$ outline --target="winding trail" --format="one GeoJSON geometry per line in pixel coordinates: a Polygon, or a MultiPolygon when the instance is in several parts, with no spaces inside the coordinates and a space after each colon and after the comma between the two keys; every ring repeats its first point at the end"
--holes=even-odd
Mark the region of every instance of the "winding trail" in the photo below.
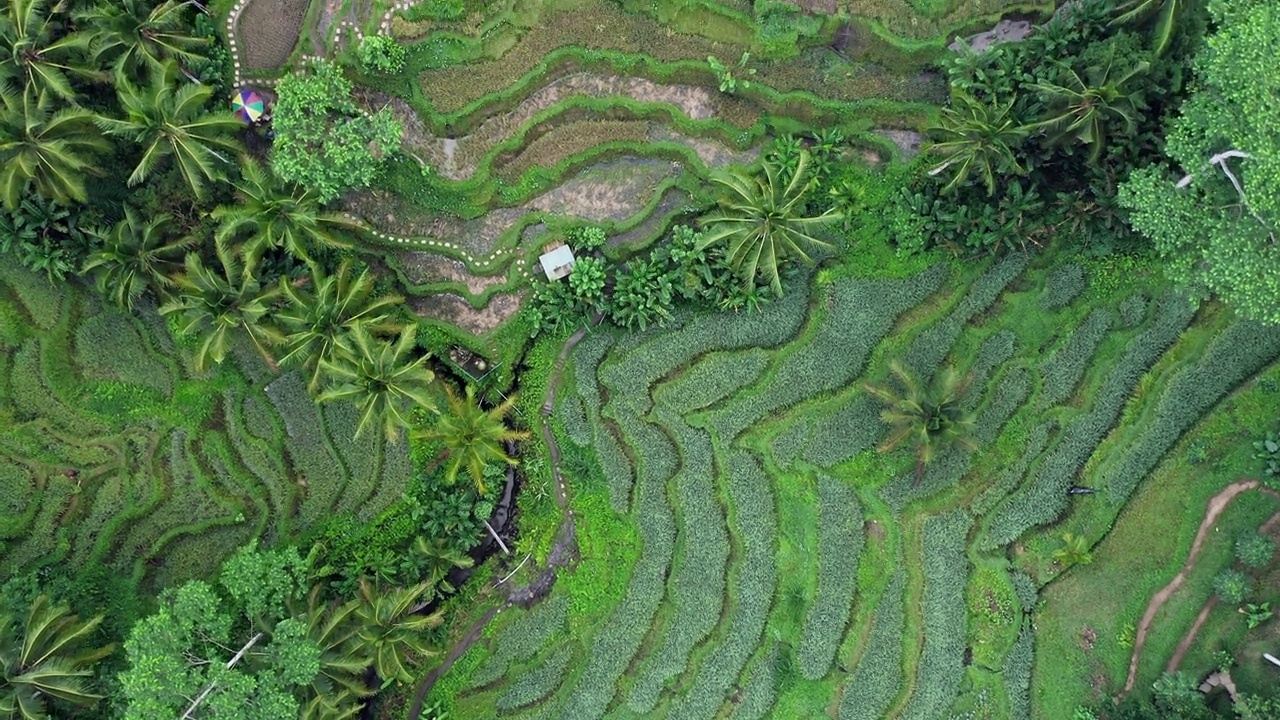
{"type": "MultiPolygon", "coordinates": [[[[419,720],[426,697],[438,679],[451,668],[453,664],[479,640],[487,623],[502,610],[517,604],[527,607],[544,598],[554,584],[558,568],[574,564],[578,558],[575,519],[568,504],[566,486],[560,468],[561,452],[548,423],[542,425],[542,438],[548,449],[552,474],[555,485],[553,498],[561,511],[561,522],[548,555],[547,566],[528,586],[509,591],[505,605],[492,608],[474,622],[469,630],[450,651],[441,664],[428,673],[420,683],[407,716],[410,720],[419,720]]],[[[584,326],[565,341],[550,375],[541,414],[545,419],[553,413],[556,391],[570,352],[586,335],[588,327],[584,326]]],[[[592,324],[599,323],[601,315],[592,319],[592,324]]]]}
{"type": "MultiPolygon", "coordinates": [[[[1208,501],[1206,512],[1184,565],[1175,577],[1163,588],[1153,595],[1142,618],[1137,630],[1126,683],[1120,695],[1122,697],[1131,690],[1135,682],[1138,667],[1147,635],[1156,615],[1163,605],[1182,585],[1193,568],[1207,535],[1218,518],[1236,496],[1260,486],[1258,480],[1241,480],[1229,485],[1208,501]]],[[[1202,620],[1198,620],[1196,630],[1202,620]]],[[[1174,655],[1180,661],[1182,657],[1174,655]]],[[[1207,616],[1206,611],[1201,614],[1207,616]]]]}
{"type": "MultiPolygon", "coordinates": [[[[1201,610],[1192,626],[1179,643],[1166,668],[1167,673],[1176,673],[1182,661],[1197,637],[1198,633],[1219,601],[1218,597],[1214,595],[1209,599],[1201,610]]],[[[1277,512],[1260,527],[1259,531],[1263,534],[1268,534],[1280,525],[1280,512],[1277,512]]],[[[1275,491],[1268,489],[1263,489],[1263,491],[1273,495],[1280,496],[1275,491]]]]}

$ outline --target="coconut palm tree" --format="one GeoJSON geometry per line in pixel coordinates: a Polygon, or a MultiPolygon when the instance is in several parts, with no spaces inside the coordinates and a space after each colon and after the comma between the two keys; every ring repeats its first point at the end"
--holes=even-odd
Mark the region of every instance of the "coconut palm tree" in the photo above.
{"type": "Polygon", "coordinates": [[[359,604],[356,600],[341,604],[327,603],[324,599],[323,588],[317,585],[311,589],[303,616],[308,628],[307,636],[320,650],[319,671],[304,692],[306,696],[301,715],[302,720],[338,720],[356,717],[364,706],[362,700],[373,695],[375,691],[364,682],[364,675],[370,664],[369,659],[356,652],[353,640],[356,630],[356,614],[359,604]]]}
{"type": "Polygon", "coordinates": [[[955,92],[949,106],[942,109],[940,122],[930,130],[944,137],[928,146],[929,151],[944,156],[944,160],[928,172],[933,177],[951,168],[953,174],[943,190],[950,191],[962,186],[974,172],[982,179],[989,195],[995,194],[996,176],[1007,173],[1025,174],[1026,170],[1019,165],[1014,150],[1026,136],[1027,130],[1018,123],[1012,112],[1013,100],[1003,103],[993,100],[986,102],[977,99],[967,92],[955,92]]]}
{"type": "Polygon", "coordinates": [[[425,637],[425,632],[442,624],[442,611],[427,615],[414,614],[419,608],[420,600],[431,587],[424,582],[411,587],[383,590],[375,589],[366,579],[360,583],[360,603],[356,614],[357,630],[354,639],[356,652],[372,660],[371,665],[381,679],[411,682],[413,678],[406,666],[410,655],[427,656],[435,654],[425,637]]]}
{"type": "Polygon", "coordinates": [[[726,256],[731,267],[741,275],[744,285],[754,285],[757,274],[767,281],[779,297],[783,294],[778,269],[779,263],[793,255],[807,262],[811,261],[808,251],[830,248],[829,244],[818,239],[812,233],[841,219],[838,212],[830,210],[817,217],[803,217],[804,199],[812,185],[806,177],[809,160],[808,153],[802,151],[788,183],[781,183],[779,168],[768,162],[763,163],[762,175],[752,177],[739,173],[716,173],[711,179],[729,191],[729,196],[721,200],[719,210],[703,219],[704,235],[696,248],[700,250],[717,243],[727,243],[726,256]]]}
{"type": "Polygon", "coordinates": [[[1112,25],[1126,24],[1131,22],[1142,23],[1154,16],[1156,20],[1152,38],[1153,42],[1153,50],[1157,56],[1164,54],[1170,45],[1177,18],[1188,4],[1188,0],[1131,0],[1116,7],[1120,14],[1112,20],[1112,25]]]}
{"type": "Polygon", "coordinates": [[[109,149],[110,145],[95,129],[96,114],[71,106],[54,111],[55,99],[29,88],[23,92],[7,93],[0,87],[0,164],[0,188],[5,206],[12,210],[18,206],[24,193],[33,185],[40,195],[66,205],[87,200],[85,176],[102,174],[93,156],[109,149]]]}
{"type": "Polygon", "coordinates": [[[66,24],[63,2],[59,2],[51,9],[47,9],[45,0],[6,0],[4,14],[0,19],[0,86],[15,82],[18,92],[33,91],[37,96],[49,94],[65,100],[73,100],[76,94],[70,83],[69,76],[74,75],[97,80],[106,79],[103,74],[92,69],[82,59],[89,46],[89,38],[78,33],[62,34],[66,24]]]}
{"type": "Polygon", "coordinates": [[[1119,123],[1127,135],[1136,131],[1138,113],[1144,106],[1138,90],[1127,87],[1131,80],[1147,71],[1149,63],[1142,61],[1116,73],[1112,61],[1104,67],[1091,67],[1086,72],[1087,80],[1082,78],[1073,68],[1062,64],[1063,84],[1038,82],[1032,85],[1044,95],[1049,107],[1041,120],[1024,127],[1029,132],[1043,130],[1049,133],[1051,142],[1076,141],[1091,146],[1090,162],[1096,161],[1105,147],[1108,127],[1119,123]]]}
{"type": "Polygon", "coordinates": [[[133,207],[125,205],[125,218],[118,222],[108,231],[99,235],[102,247],[91,253],[83,269],[96,275],[98,289],[119,306],[131,310],[134,302],[149,289],[160,292],[175,285],[169,275],[180,265],[183,252],[194,244],[195,238],[189,236],[171,240],[166,232],[172,217],[162,214],[145,221],[133,207]]]}
{"type": "Polygon", "coordinates": [[[1092,556],[1087,538],[1071,533],[1062,534],[1063,546],[1053,552],[1052,558],[1065,568],[1077,565],[1089,564],[1092,560],[1092,556]]]}
{"type": "Polygon", "coordinates": [[[217,252],[221,268],[207,267],[196,253],[189,253],[185,260],[185,272],[175,278],[178,293],[158,309],[162,315],[181,314],[180,333],[198,333],[202,337],[195,359],[197,369],[202,371],[212,362],[221,363],[230,349],[235,329],[244,330],[260,353],[270,362],[270,356],[266,349],[267,344],[280,342],[283,338],[278,331],[265,324],[264,320],[271,309],[271,301],[280,292],[276,287],[263,288],[252,272],[242,272],[237,258],[224,246],[218,245],[217,252]]]}
{"type": "Polygon", "coordinates": [[[373,425],[380,423],[388,441],[396,442],[401,428],[410,425],[405,410],[406,401],[412,406],[435,410],[435,404],[429,389],[435,375],[426,365],[427,356],[412,357],[417,325],[412,325],[402,330],[396,343],[376,341],[364,323],[355,323],[350,331],[351,352],[337,353],[332,360],[320,360],[320,366],[333,384],[318,396],[319,402],[354,401],[361,409],[356,435],[360,436],[373,425]]]}
{"type": "Polygon", "coordinates": [[[189,62],[201,58],[196,50],[207,44],[208,40],[187,35],[190,24],[186,11],[193,3],[168,0],[154,6],[147,0],[110,0],[96,3],[73,14],[77,23],[89,37],[93,63],[99,67],[110,61],[117,77],[127,81],[136,79],[143,73],[162,69],[167,61],[189,62]]]}
{"type": "Polygon", "coordinates": [[[0,617],[0,716],[22,720],[43,720],[50,717],[48,703],[52,701],[85,707],[93,705],[104,696],[94,693],[89,684],[96,661],[110,654],[115,646],[81,650],[103,620],[102,615],[83,622],[64,605],[54,605],[48,596],[41,595],[30,606],[24,623],[10,616],[0,617]]]}
{"type": "Polygon", "coordinates": [[[511,430],[505,423],[505,418],[514,407],[516,396],[509,396],[500,404],[488,410],[483,409],[476,400],[474,386],[467,386],[464,397],[460,397],[450,386],[445,385],[448,412],[441,415],[435,426],[419,433],[419,437],[442,442],[447,447],[448,461],[446,472],[447,483],[455,482],[460,471],[465,467],[481,495],[487,493],[482,472],[488,464],[497,462],[513,466],[519,461],[506,454],[504,443],[530,437],[528,432],[511,430]]]}
{"type": "Polygon", "coordinates": [[[243,181],[236,184],[239,196],[235,204],[221,206],[213,211],[212,216],[221,223],[215,238],[223,242],[231,241],[242,235],[248,235],[243,252],[247,258],[258,257],[268,249],[283,248],[294,257],[304,260],[310,259],[309,249],[314,246],[343,247],[350,246],[338,237],[335,231],[356,227],[339,213],[326,212],[314,193],[287,184],[254,160],[246,157],[241,166],[243,181]]]}
{"type": "Polygon", "coordinates": [[[390,319],[393,308],[403,302],[403,296],[391,295],[372,299],[373,279],[367,269],[352,279],[350,261],[343,261],[333,275],[326,274],[319,266],[313,266],[309,283],[302,285],[282,279],[281,288],[288,302],[287,308],[277,314],[278,321],[286,334],[286,349],[281,358],[281,364],[299,364],[308,371],[310,388],[315,393],[325,379],[321,363],[337,361],[340,353],[350,354],[353,350],[349,337],[356,324],[362,324],[369,330],[395,332],[401,328],[390,319]]]}
{"type": "Polygon", "coordinates": [[[192,83],[174,84],[175,65],[170,62],[152,74],[150,84],[141,88],[129,82],[120,82],[117,87],[118,97],[125,114],[124,119],[100,118],[97,123],[108,134],[127,138],[143,148],[143,155],[127,181],[132,187],[150,176],[165,159],[173,156],[184,179],[198,197],[205,197],[205,182],[225,178],[222,167],[232,162],[218,150],[235,151],[238,146],[231,136],[243,126],[230,112],[206,112],[204,108],[213,93],[212,87],[192,83]]]}
{"type": "Polygon", "coordinates": [[[410,562],[416,568],[420,579],[434,589],[438,588],[443,592],[450,593],[455,590],[447,580],[448,574],[455,568],[471,568],[474,564],[474,558],[460,550],[451,542],[443,538],[436,538],[430,541],[422,536],[417,536],[412,546],[410,562]]]}
{"type": "Polygon", "coordinates": [[[866,391],[887,405],[880,417],[890,428],[890,435],[876,448],[881,452],[888,452],[909,441],[914,442],[916,451],[916,482],[922,479],[924,468],[944,448],[954,446],[972,450],[977,446],[973,436],[974,422],[962,403],[970,381],[951,368],[946,368],[937,374],[932,385],[927,389],[896,359],[891,365],[891,373],[897,381],[898,388],[865,384],[866,391]]]}

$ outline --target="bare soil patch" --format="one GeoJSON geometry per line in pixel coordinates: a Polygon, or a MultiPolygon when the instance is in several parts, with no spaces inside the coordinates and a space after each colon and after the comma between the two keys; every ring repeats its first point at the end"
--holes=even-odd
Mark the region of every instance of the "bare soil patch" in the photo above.
{"type": "Polygon", "coordinates": [[[278,70],[286,63],[298,41],[306,14],[312,0],[252,0],[244,8],[235,23],[235,32],[239,42],[244,69],[249,72],[266,72],[278,70]]]}
{"type": "Polygon", "coordinates": [[[615,160],[590,167],[559,186],[527,203],[526,208],[553,213],[570,215],[597,222],[609,220],[620,221],[634,216],[644,210],[652,197],[654,187],[663,180],[678,176],[683,169],[679,163],[633,158],[620,158],[615,160]]]}
{"type": "Polygon", "coordinates": [[[675,188],[671,188],[667,190],[652,214],[639,224],[627,231],[612,237],[608,241],[611,246],[633,245],[652,237],[663,229],[668,220],[668,216],[678,208],[692,199],[685,191],[675,188]]]}
{"type": "Polygon", "coordinates": [[[912,130],[894,129],[875,129],[874,133],[890,140],[898,147],[903,160],[909,160],[915,157],[920,152],[923,140],[923,136],[918,132],[912,130]]]}
{"type": "Polygon", "coordinates": [[[731,164],[748,165],[754,162],[758,154],[758,149],[741,151],[709,139],[682,135],[667,126],[654,123],[650,128],[648,139],[653,142],[672,142],[682,144],[691,149],[708,168],[721,168],[731,164]]]}
{"type": "Polygon", "coordinates": [[[524,293],[510,294],[495,294],[484,308],[475,309],[463,298],[455,294],[446,293],[408,299],[410,306],[418,316],[428,317],[454,325],[475,335],[482,335],[494,329],[517,312],[524,297],[524,293]]]}
{"type": "Polygon", "coordinates": [[[421,251],[405,251],[398,254],[401,266],[408,280],[419,285],[447,282],[454,282],[464,284],[472,295],[480,295],[488,289],[506,282],[504,275],[477,275],[471,274],[464,263],[436,253],[421,251]]]}

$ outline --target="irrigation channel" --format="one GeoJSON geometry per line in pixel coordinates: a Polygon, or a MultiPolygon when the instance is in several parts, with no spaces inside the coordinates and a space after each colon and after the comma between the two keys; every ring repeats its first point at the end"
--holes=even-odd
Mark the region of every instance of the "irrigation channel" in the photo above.
{"type": "MultiPolygon", "coordinates": [[[[546,566],[529,584],[507,590],[505,605],[490,609],[473,623],[467,632],[449,652],[440,665],[426,675],[418,689],[408,714],[409,720],[419,720],[425,699],[437,680],[481,637],[484,627],[496,614],[513,605],[532,606],[547,595],[555,583],[559,569],[574,564],[579,558],[574,515],[568,504],[564,478],[560,470],[561,453],[549,424],[544,422],[541,429],[542,438],[547,447],[554,486],[553,497],[561,513],[561,522],[548,554],[546,566]]],[[[553,412],[556,391],[569,355],[578,342],[587,334],[588,328],[584,326],[567,339],[561,349],[549,378],[541,414],[546,418],[553,412]]],[[[515,471],[513,467],[509,472],[502,500],[495,511],[496,529],[499,533],[506,529],[514,499],[515,471]]],[[[485,558],[493,552],[497,544],[495,536],[487,538],[478,548],[485,558]]],[[[464,580],[473,571],[467,568],[464,575],[449,580],[464,580]]]]}

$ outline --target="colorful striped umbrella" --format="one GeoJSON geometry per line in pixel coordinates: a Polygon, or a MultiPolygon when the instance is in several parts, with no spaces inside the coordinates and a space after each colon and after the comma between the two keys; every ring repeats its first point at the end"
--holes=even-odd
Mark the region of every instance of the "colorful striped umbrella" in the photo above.
{"type": "Polygon", "coordinates": [[[264,113],[264,102],[261,96],[252,90],[242,89],[235,94],[232,99],[232,110],[240,119],[248,124],[254,124],[264,113]]]}

